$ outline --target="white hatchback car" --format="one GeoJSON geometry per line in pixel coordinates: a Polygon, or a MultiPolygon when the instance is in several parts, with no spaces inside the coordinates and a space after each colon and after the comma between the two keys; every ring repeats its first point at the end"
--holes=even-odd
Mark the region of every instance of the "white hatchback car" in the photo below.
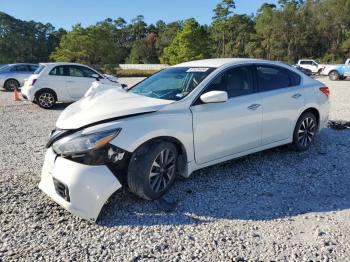
{"type": "Polygon", "coordinates": [[[282,63],[268,61],[247,59],[212,59],[185,63],[168,68],[152,76],[125,92],[112,89],[98,93],[93,97],[84,98],[65,109],[59,118],[49,140],[39,187],[55,201],[68,210],[83,218],[96,220],[102,207],[111,195],[123,186],[128,186],[131,191],[140,197],[149,200],[158,198],[164,194],[172,184],[177,174],[187,177],[195,170],[245,155],[286,144],[292,144],[296,150],[302,151],[308,149],[318,131],[326,125],[328,119],[329,101],[329,90],[320,83],[295,69],[282,63]]]}
{"type": "Polygon", "coordinates": [[[102,84],[110,85],[114,85],[119,88],[123,87],[114,79],[110,79],[106,76],[99,73],[95,70],[87,66],[73,63],[41,63],[38,69],[29,78],[25,83],[21,90],[23,98],[36,103],[41,107],[47,109],[52,108],[56,102],[63,102],[67,103],[76,101],[83,97],[93,83],[97,78],[102,84]]]}

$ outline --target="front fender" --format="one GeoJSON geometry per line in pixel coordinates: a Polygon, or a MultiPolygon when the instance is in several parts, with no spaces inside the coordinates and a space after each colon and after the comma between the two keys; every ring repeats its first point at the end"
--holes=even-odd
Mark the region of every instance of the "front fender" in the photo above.
{"type": "Polygon", "coordinates": [[[152,139],[165,136],[174,138],[180,141],[185,148],[188,162],[193,161],[194,159],[193,141],[192,120],[192,115],[189,110],[187,112],[179,113],[162,113],[158,112],[151,114],[120,121],[114,125],[123,129],[118,136],[110,143],[129,152],[134,152],[139,146],[152,139]]]}

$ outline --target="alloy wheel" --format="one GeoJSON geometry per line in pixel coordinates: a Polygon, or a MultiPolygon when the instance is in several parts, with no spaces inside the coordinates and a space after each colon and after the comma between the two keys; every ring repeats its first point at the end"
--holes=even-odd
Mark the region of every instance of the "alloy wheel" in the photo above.
{"type": "Polygon", "coordinates": [[[175,153],[170,149],[164,149],[158,154],[151,167],[149,178],[149,183],[153,191],[157,193],[161,192],[167,188],[173,177],[175,173],[175,169],[176,163],[175,153]]]}
{"type": "Polygon", "coordinates": [[[316,125],[314,119],[310,118],[312,117],[306,117],[302,122],[299,128],[298,135],[298,141],[302,147],[308,147],[312,142],[314,138],[316,129],[316,125]]]}
{"type": "Polygon", "coordinates": [[[50,93],[41,93],[38,98],[38,101],[40,105],[44,108],[50,108],[54,105],[55,101],[55,100],[54,96],[50,93]]]}

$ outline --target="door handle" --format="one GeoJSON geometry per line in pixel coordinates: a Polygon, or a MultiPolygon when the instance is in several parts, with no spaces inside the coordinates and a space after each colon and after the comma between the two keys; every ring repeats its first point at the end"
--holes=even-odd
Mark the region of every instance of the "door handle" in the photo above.
{"type": "Polygon", "coordinates": [[[302,95],[298,93],[296,95],[295,93],[292,97],[292,98],[297,99],[301,97],[302,95]]]}
{"type": "Polygon", "coordinates": [[[258,104],[253,104],[249,106],[248,109],[252,110],[256,110],[262,105],[258,104]]]}
{"type": "Polygon", "coordinates": [[[74,81],[66,81],[66,83],[74,83],[74,81]]]}

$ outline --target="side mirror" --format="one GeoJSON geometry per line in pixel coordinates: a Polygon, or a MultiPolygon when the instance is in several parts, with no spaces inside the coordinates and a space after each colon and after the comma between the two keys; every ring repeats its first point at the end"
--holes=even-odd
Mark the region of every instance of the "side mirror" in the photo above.
{"type": "Polygon", "coordinates": [[[98,81],[100,80],[100,76],[97,74],[93,74],[90,76],[94,78],[98,81]]]}
{"type": "Polygon", "coordinates": [[[201,101],[204,103],[218,103],[225,102],[228,100],[228,96],[227,92],[223,91],[210,91],[200,96],[201,101]]]}
{"type": "Polygon", "coordinates": [[[128,85],[126,84],[121,84],[122,88],[126,90],[128,89],[128,85]]]}

